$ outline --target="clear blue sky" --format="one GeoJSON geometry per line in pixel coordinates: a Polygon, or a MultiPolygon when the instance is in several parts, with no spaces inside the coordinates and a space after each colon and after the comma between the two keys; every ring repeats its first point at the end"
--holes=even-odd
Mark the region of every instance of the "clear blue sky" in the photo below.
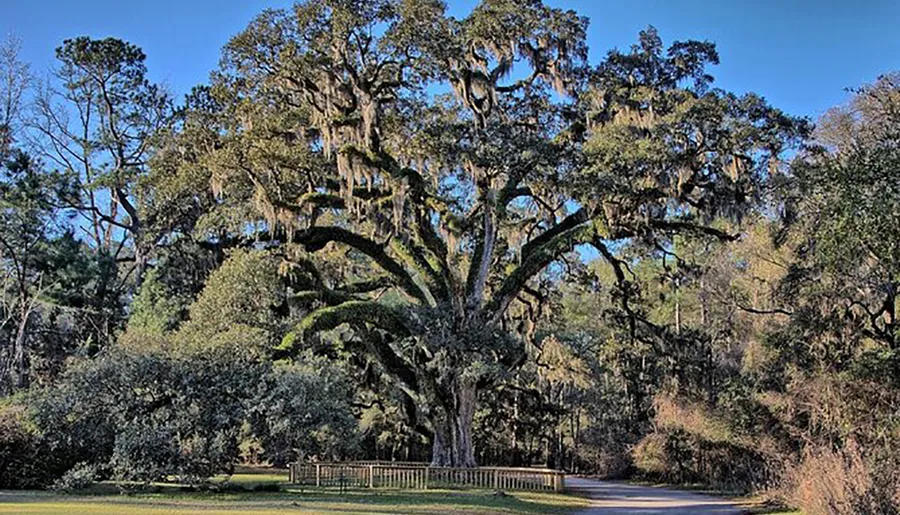
{"type": "MultiPolygon", "coordinates": [[[[858,85],[890,70],[900,70],[900,0],[643,0],[621,1],[593,0],[550,0],[553,5],[573,8],[591,19],[589,38],[592,62],[596,62],[612,47],[626,48],[636,40],[637,32],[649,24],[655,25],[666,42],[685,38],[708,39],[718,44],[722,64],[713,70],[718,85],[737,92],[758,91],[775,105],[791,113],[815,117],[845,98],[844,88],[858,85]]],[[[217,66],[221,46],[264,8],[290,6],[290,0],[3,0],[0,6],[0,34],[12,33],[23,39],[23,56],[40,72],[53,63],[53,50],[65,38],[81,35],[96,37],[115,36],[140,45],[147,54],[151,76],[166,83],[178,95],[207,79],[209,72],[217,66]]],[[[449,0],[451,12],[463,16],[476,0],[449,0]]]]}

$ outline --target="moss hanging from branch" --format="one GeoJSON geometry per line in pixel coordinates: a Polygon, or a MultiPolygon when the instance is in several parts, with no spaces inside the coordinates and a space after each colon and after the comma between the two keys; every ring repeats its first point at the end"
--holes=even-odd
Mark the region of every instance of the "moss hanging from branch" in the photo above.
{"type": "Polygon", "coordinates": [[[353,300],[337,305],[319,309],[311,313],[298,324],[294,331],[301,335],[307,335],[335,328],[345,323],[365,323],[399,336],[409,336],[411,332],[404,317],[388,306],[372,301],[353,300]]]}

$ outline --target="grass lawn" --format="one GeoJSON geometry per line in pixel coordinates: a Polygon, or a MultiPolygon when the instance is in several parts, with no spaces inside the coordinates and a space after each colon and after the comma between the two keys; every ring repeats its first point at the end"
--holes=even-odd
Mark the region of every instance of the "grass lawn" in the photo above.
{"type": "MultiPolygon", "coordinates": [[[[184,515],[198,513],[205,515],[233,514],[252,515],[265,515],[291,512],[296,513],[353,515],[358,514],[484,514],[488,515],[543,514],[565,514],[586,506],[588,502],[577,497],[559,494],[516,492],[503,496],[487,491],[459,491],[437,490],[420,491],[351,489],[342,493],[335,489],[297,488],[286,486],[283,492],[197,493],[174,493],[164,489],[159,493],[146,493],[127,495],[105,493],[102,487],[93,494],[65,495],[39,491],[0,491],[0,514],[43,515],[119,514],[124,515],[184,515]]],[[[284,482],[287,476],[269,471],[249,473],[244,472],[232,477],[230,481],[248,487],[260,484],[284,482]]]]}

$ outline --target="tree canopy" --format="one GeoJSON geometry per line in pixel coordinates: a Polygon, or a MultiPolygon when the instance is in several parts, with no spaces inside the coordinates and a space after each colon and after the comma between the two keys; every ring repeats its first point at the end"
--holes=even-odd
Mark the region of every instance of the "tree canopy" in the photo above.
{"type": "MultiPolygon", "coordinates": [[[[593,246],[624,275],[617,242],[640,240],[650,252],[671,247],[674,236],[733,240],[728,223],[739,221],[769,174],[778,173],[781,158],[805,132],[805,124],[776,110],[754,95],[738,96],[712,88],[706,66],[719,60],[712,43],[680,41],[666,48],[654,29],[647,29],[629,52],[612,52],[596,67],[587,63],[586,18],[536,2],[487,1],[460,20],[447,15],[441,2],[346,2],[310,1],[286,11],[265,11],[226,46],[222,67],[208,90],[199,91],[217,124],[207,151],[187,158],[206,173],[218,201],[210,211],[227,211],[230,235],[278,250],[290,272],[293,305],[306,314],[284,341],[284,349],[302,346],[319,332],[349,324],[353,334],[347,344],[376,357],[435,431],[434,463],[474,466],[470,430],[476,394],[523,363],[534,304],[544,301],[536,288],[554,264],[570,261],[579,245],[593,246]],[[317,252],[345,248],[353,270],[323,271],[317,252]]],[[[173,150],[194,144],[176,137],[173,150]]]]}

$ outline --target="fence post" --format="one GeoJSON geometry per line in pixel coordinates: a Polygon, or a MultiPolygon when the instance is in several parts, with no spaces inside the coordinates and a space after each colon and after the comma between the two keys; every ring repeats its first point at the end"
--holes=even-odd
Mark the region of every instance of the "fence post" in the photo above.
{"type": "Polygon", "coordinates": [[[374,485],[374,465],[369,465],[368,468],[368,472],[369,476],[368,487],[373,489],[374,485]]]}
{"type": "Polygon", "coordinates": [[[320,485],[320,465],[318,464],[316,464],[316,486],[319,487],[320,485]]]}
{"type": "Polygon", "coordinates": [[[564,489],[564,473],[556,473],[554,477],[554,492],[562,492],[564,489]]]}

